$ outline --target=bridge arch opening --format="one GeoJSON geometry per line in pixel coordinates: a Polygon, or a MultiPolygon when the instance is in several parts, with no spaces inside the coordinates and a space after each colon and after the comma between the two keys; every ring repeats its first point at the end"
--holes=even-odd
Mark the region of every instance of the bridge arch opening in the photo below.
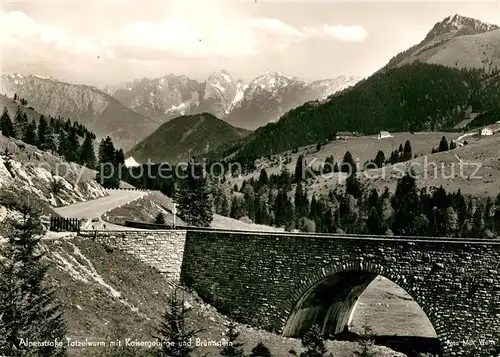
{"type": "MultiPolygon", "coordinates": [[[[300,337],[314,325],[318,325],[324,335],[328,338],[346,338],[358,335],[363,335],[366,327],[370,328],[373,332],[377,341],[388,347],[396,347],[400,344],[405,345],[404,349],[410,348],[410,344],[420,345],[422,352],[431,352],[441,356],[443,352],[432,320],[434,320],[417,301],[418,296],[414,296],[401,285],[375,272],[356,270],[347,270],[337,272],[324,276],[304,290],[291,306],[293,307],[282,331],[283,335],[289,337],[300,337]]],[[[398,350],[403,353],[407,350],[398,350]]]]}

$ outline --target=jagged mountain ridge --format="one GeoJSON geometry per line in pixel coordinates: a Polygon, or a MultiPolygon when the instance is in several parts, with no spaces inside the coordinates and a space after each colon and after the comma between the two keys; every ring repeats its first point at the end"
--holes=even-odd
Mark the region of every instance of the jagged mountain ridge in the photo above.
{"type": "MultiPolygon", "coordinates": [[[[393,57],[389,62],[381,71],[385,70],[417,61],[463,68],[464,67],[484,68],[486,64],[491,62],[495,59],[496,51],[488,51],[483,47],[489,47],[486,43],[490,43],[500,35],[498,31],[500,27],[496,25],[482,22],[480,20],[455,14],[447,17],[443,20],[435,24],[422,41],[406,50],[393,57]],[[460,59],[460,52],[469,58],[477,60],[460,59]],[[453,62],[449,59],[453,56],[453,62]],[[469,63],[475,63],[470,66],[469,63]]],[[[499,47],[496,43],[492,48],[499,47]]]]}
{"type": "Polygon", "coordinates": [[[360,78],[356,77],[341,77],[312,82],[308,82],[276,72],[267,72],[247,84],[240,80],[234,80],[229,72],[222,70],[210,74],[206,81],[198,82],[185,76],[176,76],[172,74],[156,79],[142,79],[120,85],[116,87],[108,86],[104,90],[115,97],[124,105],[142,114],[162,122],[181,115],[188,115],[208,112],[226,121],[232,125],[251,130],[276,120],[287,111],[300,105],[310,100],[323,99],[336,92],[356,83],[360,78]]]}
{"type": "Polygon", "coordinates": [[[128,150],[158,127],[158,124],[149,118],[133,111],[123,105],[113,97],[91,86],[70,84],[52,78],[33,75],[5,74],[1,76],[0,91],[10,97],[16,94],[28,101],[28,105],[32,107],[38,112],[57,117],[69,118],[73,121],[78,121],[96,134],[97,138],[102,138],[109,135],[117,146],[128,150]]]}
{"type": "Polygon", "coordinates": [[[357,77],[341,77],[311,82],[306,82],[294,77],[287,76],[278,72],[271,73],[267,72],[250,83],[243,96],[243,98],[233,109],[225,119],[232,125],[248,129],[255,129],[276,121],[287,112],[309,101],[316,100],[323,100],[335,93],[353,85],[361,79],[357,77]]]}

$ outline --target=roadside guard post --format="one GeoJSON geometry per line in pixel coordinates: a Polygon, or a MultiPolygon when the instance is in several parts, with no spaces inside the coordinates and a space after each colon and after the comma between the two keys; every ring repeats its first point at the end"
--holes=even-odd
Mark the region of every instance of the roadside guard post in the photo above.
{"type": "Polygon", "coordinates": [[[176,215],[177,211],[176,204],[174,201],[173,206],[173,211],[172,209],[173,217],[173,227],[175,230],[176,226],[176,215]]]}

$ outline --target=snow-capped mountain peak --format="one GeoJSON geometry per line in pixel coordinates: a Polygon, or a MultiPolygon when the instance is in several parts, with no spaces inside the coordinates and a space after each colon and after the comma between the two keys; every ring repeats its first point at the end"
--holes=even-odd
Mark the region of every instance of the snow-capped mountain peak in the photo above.
{"type": "Polygon", "coordinates": [[[17,84],[21,83],[23,81],[30,79],[35,79],[48,80],[57,82],[61,82],[57,79],[49,76],[43,76],[35,74],[31,74],[25,75],[18,73],[11,73],[7,74],[3,74],[0,78],[0,79],[4,79],[10,81],[11,81],[17,84]]]}
{"type": "Polygon", "coordinates": [[[250,82],[246,89],[242,98],[237,104],[232,106],[226,120],[233,125],[248,129],[254,129],[258,127],[277,120],[286,112],[306,102],[313,100],[322,100],[338,91],[355,84],[361,78],[353,77],[339,77],[334,79],[330,79],[311,82],[301,80],[296,77],[288,76],[278,72],[267,72],[250,82]]]}
{"type": "Polygon", "coordinates": [[[255,79],[249,84],[249,88],[254,89],[260,88],[267,91],[274,92],[279,89],[287,86],[294,82],[298,81],[298,79],[294,77],[285,75],[279,72],[266,72],[260,76],[255,79]]]}
{"type": "Polygon", "coordinates": [[[248,84],[244,84],[243,81],[239,80],[236,83],[236,93],[230,106],[227,108],[225,113],[226,115],[230,113],[241,101],[244,97],[244,94],[247,88],[248,88],[248,84]]]}
{"type": "Polygon", "coordinates": [[[229,72],[225,70],[222,70],[219,72],[222,77],[224,78],[227,83],[232,83],[232,81],[233,81],[231,76],[229,72]]]}
{"type": "Polygon", "coordinates": [[[359,78],[341,77],[334,79],[311,82],[307,82],[280,72],[266,72],[253,80],[248,84],[234,78],[227,70],[218,70],[210,73],[205,82],[198,82],[187,77],[170,74],[157,79],[140,79],[123,85],[117,90],[113,94],[121,103],[134,110],[159,122],[163,122],[182,115],[189,115],[207,112],[236,126],[249,129],[254,129],[271,121],[275,121],[287,111],[311,100],[321,100],[334,93],[356,83],[359,78]]]}

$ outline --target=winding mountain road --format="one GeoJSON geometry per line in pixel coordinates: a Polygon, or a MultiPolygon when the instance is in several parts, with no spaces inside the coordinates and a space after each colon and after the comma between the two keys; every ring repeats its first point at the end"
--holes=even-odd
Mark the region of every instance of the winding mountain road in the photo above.
{"type": "Polygon", "coordinates": [[[115,208],[143,197],[148,194],[147,192],[130,190],[106,190],[108,196],[62,207],[55,208],[56,212],[63,217],[72,218],[87,219],[86,225],[81,228],[92,229],[103,229],[105,228],[111,230],[134,230],[136,229],[104,222],[101,217],[105,213],[115,208]],[[99,222],[90,222],[95,218],[99,218],[99,222]]]}

